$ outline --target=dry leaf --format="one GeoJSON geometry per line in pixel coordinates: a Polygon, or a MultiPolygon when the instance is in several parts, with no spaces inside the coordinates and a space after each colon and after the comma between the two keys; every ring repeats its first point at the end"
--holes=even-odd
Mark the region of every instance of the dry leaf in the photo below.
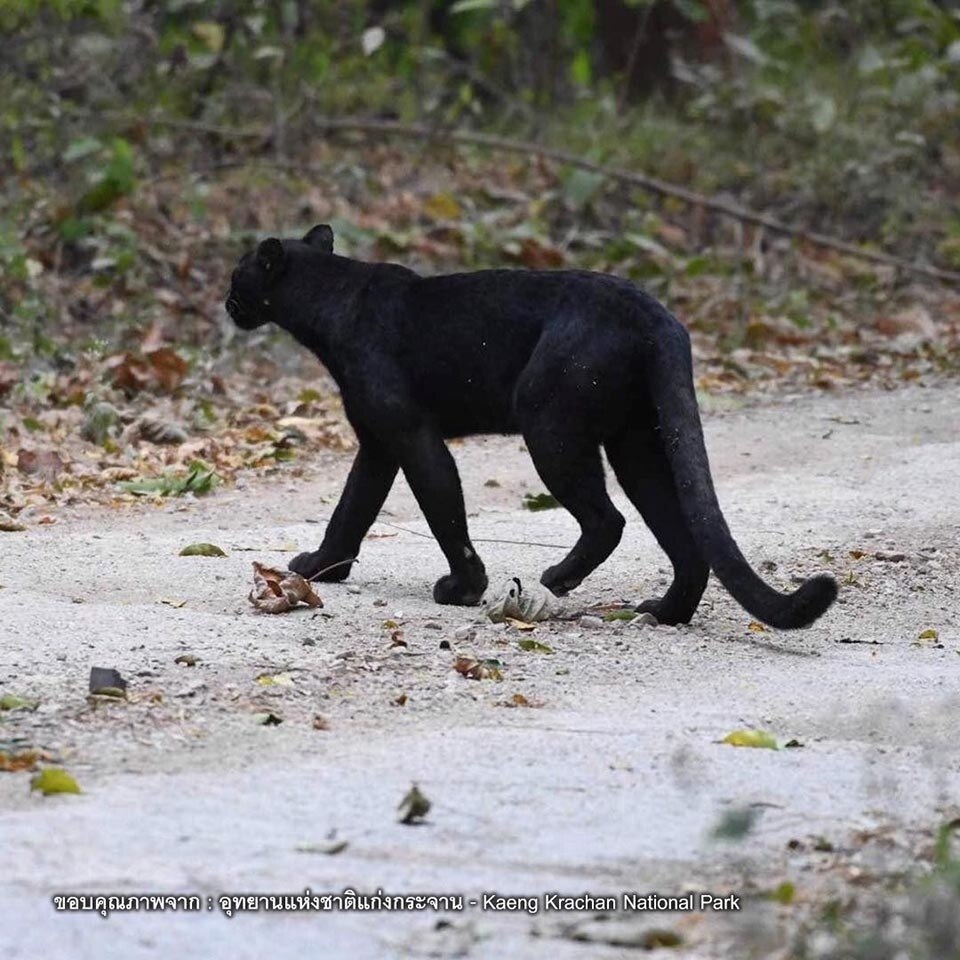
{"type": "Polygon", "coordinates": [[[53,450],[37,451],[22,449],[18,451],[17,462],[17,467],[20,472],[29,476],[36,476],[48,482],[56,479],[58,475],[65,471],[66,466],[59,454],[53,450]]]}
{"type": "Polygon", "coordinates": [[[27,528],[18,521],[5,512],[0,509],[0,532],[16,532],[23,531],[27,528]]]}
{"type": "Polygon", "coordinates": [[[500,661],[491,659],[483,660],[467,657],[458,657],[455,661],[453,666],[455,670],[467,679],[478,680],[491,679],[499,681],[503,679],[500,670],[500,661]]]}
{"type": "Polygon", "coordinates": [[[268,613],[281,613],[294,609],[301,602],[310,607],[322,607],[323,603],[312,587],[301,575],[288,571],[282,571],[254,562],[254,586],[249,595],[249,599],[256,609],[268,613]]]}
{"type": "Polygon", "coordinates": [[[33,747],[9,752],[0,751],[0,772],[13,772],[34,771],[39,762],[49,761],[52,757],[44,751],[33,747]]]}

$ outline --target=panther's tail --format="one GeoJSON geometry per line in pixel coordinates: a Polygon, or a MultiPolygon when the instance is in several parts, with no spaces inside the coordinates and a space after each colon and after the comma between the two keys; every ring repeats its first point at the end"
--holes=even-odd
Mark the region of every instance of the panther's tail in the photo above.
{"type": "Polygon", "coordinates": [[[837,584],[831,576],[819,575],[808,579],[793,593],[783,594],[773,589],[755,573],[740,551],[730,532],[720,508],[712,482],[693,382],[689,339],[684,329],[675,320],[656,347],[657,358],[650,365],[650,395],[657,412],[660,435],[674,476],[682,510],[702,554],[726,589],[752,616],[774,627],[789,629],[809,626],[828,609],[837,596],[837,584]]]}

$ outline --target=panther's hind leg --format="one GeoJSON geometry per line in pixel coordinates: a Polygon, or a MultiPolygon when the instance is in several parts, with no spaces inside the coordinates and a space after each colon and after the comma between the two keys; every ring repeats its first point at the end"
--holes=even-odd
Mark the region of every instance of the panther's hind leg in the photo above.
{"type": "Polygon", "coordinates": [[[625,493],[638,510],[673,565],[674,580],[664,596],[658,599],[646,601],[637,608],[638,612],[650,612],[663,624],[687,623],[692,618],[706,587],[710,568],[697,547],[681,509],[671,468],[657,434],[650,430],[628,428],[604,443],[608,459],[625,493]]]}
{"type": "Polygon", "coordinates": [[[560,597],[573,589],[610,555],[620,541],[624,520],[611,501],[606,491],[598,442],[585,432],[578,431],[576,418],[563,411],[539,410],[536,415],[522,417],[523,434],[538,473],[552,495],[574,516],[581,528],[581,535],[573,548],[563,560],[543,572],[541,583],[560,597]]]}

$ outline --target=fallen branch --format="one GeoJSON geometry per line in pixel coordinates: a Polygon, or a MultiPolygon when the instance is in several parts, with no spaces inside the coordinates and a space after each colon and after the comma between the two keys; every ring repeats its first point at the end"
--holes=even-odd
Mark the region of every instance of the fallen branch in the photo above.
{"type": "MultiPolygon", "coordinates": [[[[591,161],[573,152],[491,134],[469,131],[437,128],[422,124],[348,117],[312,117],[311,122],[322,130],[396,136],[483,147],[498,151],[539,157],[602,175],[610,179],[638,187],[661,196],[670,197],[707,210],[824,248],[831,249],[860,260],[887,266],[947,283],[960,285],[960,273],[926,264],[908,261],[890,254],[864,249],[851,242],[783,222],[769,215],[644,174],[591,161]]],[[[264,130],[232,128],[195,122],[151,118],[148,123],[215,134],[233,139],[264,138],[264,130]]],[[[317,168],[286,161],[282,166],[313,172],[317,168]]]]}

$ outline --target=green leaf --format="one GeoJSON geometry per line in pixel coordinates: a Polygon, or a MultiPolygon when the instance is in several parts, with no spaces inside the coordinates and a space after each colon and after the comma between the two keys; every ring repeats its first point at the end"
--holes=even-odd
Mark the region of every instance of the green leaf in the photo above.
{"type": "Polygon", "coordinates": [[[604,184],[606,177],[602,174],[578,168],[574,168],[564,179],[562,185],[562,191],[564,198],[570,206],[579,211],[586,207],[593,199],[604,184]]]}
{"type": "Polygon", "coordinates": [[[8,711],[25,710],[36,710],[39,704],[38,700],[28,700],[13,694],[5,694],[0,699],[0,710],[8,711]]]}
{"type": "Polygon", "coordinates": [[[741,729],[729,733],[722,739],[724,744],[740,747],[763,748],[776,750],[778,747],[776,739],[773,735],[765,731],[741,729]]]}
{"type": "Polygon", "coordinates": [[[49,767],[31,777],[30,786],[31,791],[36,790],[40,791],[44,796],[63,793],[80,794],[81,790],[73,777],[61,768],[49,767]]]}
{"type": "Polygon", "coordinates": [[[575,55],[570,65],[570,75],[574,84],[581,87],[588,87],[592,79],[592,71],[590,55],[586,49],[581,49],[575,55]]]}
{"type": "Polygon", "coordinates": [[[92,186],[80,199],[77,204],[78,213],[95,213],[104,209],[121,197],[131,192],[135,183],[135,166],[133,149],[130,143],[121,138],[114,138],[111,143],[111,157],[105,169],[97,173],[92,186]]]}
{"type": "Polygon", "coordinates": [[[795,894],[795,888],[794,884],[788,881],[782,882],[774,889],[767,894],[767,899],[774,901],[783,905],[788,905],[793,902],[795,894]]]}
{"type": "Polygon", "coordinates": [[[711,830],[710,835],[714,840],[737,841],[743,839],[751,832],[759,816],[758,812],[755,808],[747,807],[740,807],[725,811],[711,830]]]}
{"type": "Polygon", "coordinates": [[[538,511],[558,508],[560,504],[550,493],[528,494],[524,496],[522,506],[526,509],[532,511],[538,511]]]}
{"type": "Polygon", "coordinates": [[[628,609],[614,610],[610,611],[603,616],[604,622],[623,621],[632,621],[639,615],[633,608],[628,609]]]}
{"type": "Polygon", "coordinates": [[[412,824],[421,822],[431,808],[431,802],[414,783],[398,805],[399,815],[399,821],[404,824],[412,824]]]}
{"type": "Polygon", "coordinates": [[[213,470],[198,460],[191,465],[189,473],[184,476],[165,475],[161,477],[123,482],[118,485],[121,490],[140,496],[155,494],[162,496],[179,496],[190,492],[200,495],[210,492],[220,479],[213,470]]]}
{"type": "Polygon", "coordinates": [[[181,550],[179,556],[226,557],[227,555],[220,547],[211,543],[201,542],[188,545],[181,550]]]}
{"type": "Polygon", "coordinates": [[[532,639],[529,638],[518,641],[518,646],[523,650],[529,652],[535,652],[547,654],[553,654],[554,650],[549,646],[532,639]]]}

